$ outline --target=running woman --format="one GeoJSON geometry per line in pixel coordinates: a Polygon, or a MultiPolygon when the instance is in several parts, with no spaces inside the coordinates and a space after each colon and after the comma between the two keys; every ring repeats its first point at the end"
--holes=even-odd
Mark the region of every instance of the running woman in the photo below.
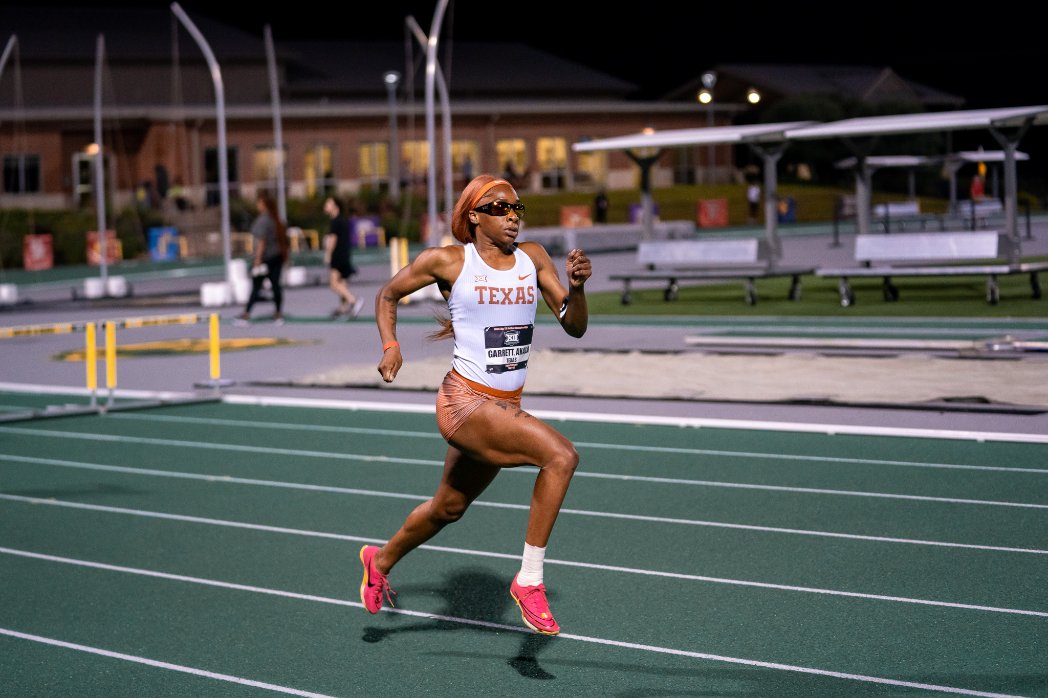
{"type": "Polygon", "coordinates": [[[527,626],[540,634],[555,635],[561,631],[548,605],[543,571],[546,547],[580,457],[571,442],[558,431],[521,408],[521,396],[526,377],[539,295],[569,335],[580,338],[588,327],[588,308],[583,286],[592,273],[590,261],[581,249],[573,249],[566,257],[566,289],[547,251],[535,241],[516,242],[524,207],[511,183],[483,173],[467,183],[452,213],[452,233],[459,244],[425,249],[379,291],[374,305],[383,354],[377,368],[385,383],[394,381],[405,360],[395,334],[399,300],[435,282],[451,312],[433,338],[454,337],[452,364],[437,393],[436,422],[448,445],[442,477],[433,497],[413,510],[396,533],[381,547],[366,545],[359,551],[364,573],[360,591],[364,607],[373,614],[381,610],[384,595],[392,604],[388,575],[400,559],[458,519],[503,469],[532,464],[539,469],[533,488],[521,566],[508,586],[527,626]]]}

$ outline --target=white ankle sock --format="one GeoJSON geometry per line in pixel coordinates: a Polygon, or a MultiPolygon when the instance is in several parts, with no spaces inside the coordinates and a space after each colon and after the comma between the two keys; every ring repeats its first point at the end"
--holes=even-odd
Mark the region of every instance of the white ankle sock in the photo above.
{"type": "Polygon", "coordinates": [[[545,551],[547,549],[533,546],[525,543],[521,569],[517,576],[517,583],[522,586],[534,586],[543,583],[543,571],[545,551]]]}

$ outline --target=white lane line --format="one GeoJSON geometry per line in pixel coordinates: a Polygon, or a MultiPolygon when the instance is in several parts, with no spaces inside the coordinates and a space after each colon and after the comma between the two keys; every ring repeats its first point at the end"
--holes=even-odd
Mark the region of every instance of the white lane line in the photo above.
{"type": "MultiPolygon", "coordinates": [[[[771,669],[817,675],[863,682],[917,688],[964,695],[981,696],[992,698],[1020,698],[1006,694],[978,691],[956,687],[898,680],[889,678],[819,669],[810,667],[742,658],[580,635],[561,633],[558,637],[563,639],[628,649],[771,669]]],[[[289,592],[281,590],[166,573],[35,553],[0,547],[0,552],[53,562],[166,579],[204,585],[335,605],[362,608],[361,603],[326,597],[289,592]]],[[[519,627],[471,619],[391,608],[382,608],[383,612],[486,628],[525,633],[532,632],[519,627]]],[[[14,632],[1,628],[7,635],[14,632]]]]}
{"type": "MultiPolygon", "coordinates": [[[[1048,468],[1029,468],[912,461],[760,452],[631,444],[614,444],[579,441],[573,441],[576,447],[599,449],[692,455],[710,455],[726,457],[823,462],[863,465],[882,465],[939,469],[949,469],[1036,474],[1048,474],[1048,468]]],[[[438,432],[423,432],[406,430],[305,424],[292,424],[281,422],[203,418],[181,416],[120,412],[107,415],[112,419],[230,426],[239,428],[278,429],[282,430],[346,434],[380,435],[396,438],[423,438],[444,441],[438,432]]]]}
{"type": "Polygon", "coordinates": [[[211,679],[239,684],[291,695],[313,698],[336,698],[333,696],[296,689],[191,667],[128,654],[18,631],[0,627],[0,634],[15,638],[111,658],[211,679]]]}
{"type": "MultiPolygon", "coordinates": [[[[117,435],[54,431],[13,427],[0,427],[0,433],[13,433],[54,438],[83,440],[125,444],[139,444],[241,452],[275,454],[295,457],[427,465],[437,467],[443,467],[443,462],[430,459],[419,459],[281,448],[264,447],[117,435]]],[[[825,495],[862,497],[984,506],[997,506],[1036,509],[1048,509],[1048,504],[942,497],[875,492],[734,483],[729,482],[592,473],[584,470],[575,472],[575,477],[643,481],[710,487],[825,495]]],[[[510,468],[509,472],[531,474],[531,470],[510,468]]]]}
{"type": "MultiPolygon", "coordinates": [[[[1021,609],[875,594],[743,580],[651,570],[644,570],[612,565],[552,559],[547,559],[545,563],[564,566],[692,581],[805,593],[951,608],[1028,616],[1048,617],[1048,611],[1021,609]]],[[[235,521],[122,508],[102,505],[93,505],[0,494],[1,499],[56,506],[177,521],[326,539],[368,543],[381,545],[386,541],[349,535],[248,523],[235,521]]],[[[419,547],[431,551],[488,558],[517,560],[520,556],[426,544],[419,547]]]]}
{"type": "MultiPolygon", "coordinates": [[[[562,508],[560,513],[584,516],[708,527],[867,541],[921,545],[990,551],[1035,554],[1048,554],[1048,550],[891,537],[733,523],[576,509],[562,508]]],[[[231,476],[193,473],[97,464],[32,457],[0,455],[0,462],[6,461],[113,472],[144,476],[153,476],[301,490],[424,501],[430,496],[323,485],[235,477],[231,476]]],[[[529,505],[477,500],[471,506],[520,510],[529,510],[529,505]]],[[[14,496],[0,493],[0,499],[14,496]]]]}
{"type": "Polygon", "coordinates": [[[388,462],[408,464],[435,465],[442,467],[443,463],[432,459],[417,459],[378,455],[337,453],[331,452],[254,446],[129,436],[55,431],[0,426],[0,433],[13,433],[43,437],[75,439],[114,443],[128,443],[250,453],[269,453],[294,457],[375,462],[388,462]]]}
{"type": "MultiPolygon", "coordinates": [[[[641,415],[544,410],[527,410],[541,419],[609,423],[662,425],[664,426],[794,432],[803,433],[868,435],[961,440],[1048,443],[1048,434],[1036,433],[989,432],[984,431],[883,427],[841,424],[789,422],[641,415]]],[[[281,406],[390,412],[435,413],[435,404],[431,403],[424,405],[381,402],[327,400],[269,396],[226,395],[221,402],[236,405],[281,406]]]]}
{"type": "MultiPolygon", "coordinates": [[[[1048,443],[1048,434],[866,426],[861,425],[681,417],[543,410],[528,410],[532,414],[543,419],[624,424],[644,424],[683,427],[794,432],[833,435],[838,434],[988,441],[1031,443],[1048,443]]],[[[220,402],[235,405],[278,406],[365,411],[431,414],[435,413],[435,403],[428,400],[425,404],[248,395],[223,395],[220,402]]],[[[90,395],[90,391],[80,388],[0,382],[0,390],[23,392],[76,395],[90,395]]],[[[130,390],[116,390],[116,397],[133,397],[139,399],[170,400],[196,397],[195,393],[130,390]]]]}
{"type": "MultiPolygon", "coordinates": [[[[759,485],[744,483],[730,483],[717,481],[665,478],[658,478],[657,482],[719,488],[826,495],[847,496],[955,504],[1010,507],[1034,509],[1048,509],[1048,504],[960,498],[844,490],[787,486],[759,485]]],[[[631,480],[646,480],[649,478],[624,475],[596,474],[590,473],[589,477],[604,479],[631,480]]]]}

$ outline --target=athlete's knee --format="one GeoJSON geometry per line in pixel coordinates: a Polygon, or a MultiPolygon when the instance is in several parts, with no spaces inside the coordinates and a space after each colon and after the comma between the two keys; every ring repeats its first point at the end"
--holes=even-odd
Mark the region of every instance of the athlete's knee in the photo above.
{"type": "Polygon", "coordinates": [[[434,501],[430,513],[431,517],[437,525],[444,526],[456,522],[462,518],[469,506],[468,502],[456,500],[450,500],[448,501],[434,501]]]}
{"type": "Polygon", "coordinates": [[[574,446],[569,443],[557,449],[554,454],[543,467],[551,471],[570,478],[574,473],[580,461],[579,455],[574,446]]]}

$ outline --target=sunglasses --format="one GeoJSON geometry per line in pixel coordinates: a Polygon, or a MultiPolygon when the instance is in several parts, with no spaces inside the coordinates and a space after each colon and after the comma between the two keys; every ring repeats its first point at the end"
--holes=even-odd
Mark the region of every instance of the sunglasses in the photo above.
{"type": "Polygon", "coordinates": [[[502,200],[495,200],[472,210],[494,216],[506,216],[511,209],[516,213],[518,217],[522,217],[525,211],[525,206],[522,202],[512,203],[502,200]]]}

